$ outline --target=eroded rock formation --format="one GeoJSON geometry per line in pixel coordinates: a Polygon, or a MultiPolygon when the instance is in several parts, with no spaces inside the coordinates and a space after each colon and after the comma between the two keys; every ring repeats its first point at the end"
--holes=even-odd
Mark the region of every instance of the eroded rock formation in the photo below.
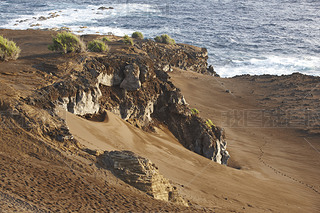
{"type": "Polygon", "coordinates": [[[96,56],[82,55],[71,63],[67,67],[74,67],[67,76],[54,84],[38,91],[38,95],[30,97],[30,103],[46,106],[59,106],[75,114],[87,117],[108,110],[137,127],[147,130],[152,130],[154,123],[163,123],[185,147],[218,163],[226,164],[229,157],[226,147],[225,137],[221,128],[207,126],[205,120],[192,114],[189,107],[179,89],[173,85],[167,72],[175,66],[181,68],[204,73],[207,69],[207,50],[187,45],[169,45],[160,44],[150,41],[141,41],[130,49],[122,50],[106,56],[96,56]]]}
{"type": "Polygon", "coordinates": [[[177,191],[176,187],[172,186],[169,181],[160,174],[157,167],[149,160],[129,151],[112,151],[110,152],[105,152],[98,157],[98,161],[101,166],[112,171],[118,177],[125,182],[146,193],[156,199],[177,203],[181,205],[188,206],[187,202],[181,197],[177,191]]]}

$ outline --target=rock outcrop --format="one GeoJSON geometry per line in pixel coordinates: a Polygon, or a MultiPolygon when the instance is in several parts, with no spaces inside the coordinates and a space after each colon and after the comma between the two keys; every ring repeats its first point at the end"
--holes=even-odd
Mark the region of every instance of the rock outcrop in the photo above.
{"type": "Polygon", "coordinates": [[[30,103],[46,106],[59,106],[75,114],[88,117],[94,114],[98,114],[108,110],[137,127],[147,130],[152,130],[155,123],[163,123],[185,147],[218,163],[226,164],[229,157],[226,147],[225,137],[221,128],[207,126],[205,120],[191,114],[190,109],[179,89],[173,85],[167,72],[174,67],[178,67],[203,73],[207,72],[207,50],[187,45],[168,45],[160,44],[150,41],[141,41],[130,49],[122,50],[106,56],[99,56],[79,55],[70,67],[75,67],[68,75],[52,85],[39,90],[37,95],[30,97],[30,103]]]}
{"type": "Polygon", "coordinates": [[[139,78],[140,76],[140,71],[139,67],[135,64],[130,64],[126,66],[124,72],[125,77],[120,85],[120,87],[129,91],[134,91],[140,88],[141,87],[141,83],[139,78]]]}
{"type": "Polygon", "coordinates": [[[177,191],[176,187],[172,186],[169,181],[160,174],[158,168],[149,160],[129,151],[112,151],[110,152],[105,152],[98,157],[99,164],[103,167],[110,170],[119,178],[125,182],[155,198],[160,200],[173,202],[181,205],[188,206],[187,202],[181,197],[177,191]]]}
{"type": "Polygon", "coordinates": [[[142,50],[148,54],[151,59],[154,59],[164,67],[164,71],[171,70],[165,67],[177,67],[181,69],[194,71],[200,73],[208,73],[207,66],[208,68],[207,58],[208,60],[208,53],[206,48],[201,48],[190,45],[185,44],[167,45],[154,42],[150,40],[146,42],[144,41],[137,44],[136,43],[136,47],[142,50]]]}

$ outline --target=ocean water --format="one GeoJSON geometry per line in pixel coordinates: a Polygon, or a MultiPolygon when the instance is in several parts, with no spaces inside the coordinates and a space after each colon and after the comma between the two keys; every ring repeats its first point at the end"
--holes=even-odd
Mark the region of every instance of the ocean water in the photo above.
{"type": "Polygon", "coordinates": [[[41,29],[59,27],[69,27],[77,34],[106,34],[111,32],[117,35],[130,34],[135,31],[142,31],[147,38],[153,38],[157,35],[167,33],[179,43],[186,43],[207,48],[209,53],[209,62],[222,77],[229,77],[244,74],[274,74],[278,75],[299,72],[306,74],[320,76],[320,0],[257,0],[253,1],[245,0],[196,0],[156,1],[128,0],[124,1],[118,0],[114,1],[98,0],[0,0],[0,28],[17,29],[41,29]],[[48,17],[55,12],[60,16],[41,21],[39,17],[48,17]],[[107,10],[97,10],[102,6],[115,8],[107,10]]]}

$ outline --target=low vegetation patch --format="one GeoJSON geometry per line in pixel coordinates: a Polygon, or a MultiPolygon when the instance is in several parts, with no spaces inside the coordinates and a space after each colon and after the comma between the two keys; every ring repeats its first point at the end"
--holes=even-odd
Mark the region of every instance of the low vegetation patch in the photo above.
{"type": "Polygon", "coordinates": [[[170,36],[166,34],[162,34],[164,35],[158,36],[155,37],[155,41],[159,43],[169,44],[173,45],[171,44],[175,44],[175,40],[170,37],[170,36]]]}
{"type": "Polygon", "coordinates": [[[142,33],[137,31],[137,32],[132,33],[132,38],[141,39],[141,41],[144,37],[142,33]]]}
{"type": "Polygon", "coordinates": [[[133,42],[132,38],[131,38],[127,35],[126,34],[123,38],[123,41],[125,44],[133,46],[133,42]]]}
{"type": "Polygon", "coordinates": [[[92,52],[105,52],[109,51],[109,49],[108,45],[107,45],[101,40],[92,40],[94,41],[90,41],[88,44],[88,50],[92,52]]]}
{"type": "Polygon", "coordinates": [[[10,41],[2,36],[0,36],[0,60],[2,61],[15,60],[18,58],[21,51],[19,47],[17,46],[15,42],[11,41],[10,41]]]}
{"type": "Polygon", "coordinates": [[[102,40],[104,42],[110,42],[111,40],[107,37],[103,37],[102,40]]]}
{"type": "Polygon", "coordinates": [[[194,115],[198,115],[199,113],[199,112],[196,108],[192,108],[191,110],[191,114],[194,115]]]}
{"type": "Polygon", "coordinates": [[[64,53],[77,52],[85,52],[86,48],[85,49],[85,45],[82,40],[80,40],[79,36],[77,36],[69,32],[61,32],[63,33],[59,33],[51,40],[53,40],[53,44],[49,45],[48,49],[52,51],[59,51],[64,53]]]}
{"type": "Polygon", "coordinates": [[[210,128],[215,127],[215,126],[211,120],[209,118],[206,122],[206,125],[210,128]]]}

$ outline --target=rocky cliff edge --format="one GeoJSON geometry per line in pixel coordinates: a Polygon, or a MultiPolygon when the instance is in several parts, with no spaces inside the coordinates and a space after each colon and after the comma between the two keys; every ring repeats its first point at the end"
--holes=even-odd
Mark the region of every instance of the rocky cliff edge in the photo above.
{"type": "MultiPolygon", "coordinates": [[[[154,126],[161,125],[166,125],[178,140],[187,148],[220,164],[227,164],[229,155],[226,149],[227,145],[223,129],[207,123],[191,111],[185,99],[179,89],[175,87],[167,73],[176,68],[207,74],[207,49],[182,44],[172,45],[159,44],[149,40],[135,42],[135,46],[125,46],[113,48],[108,54],[100,54],[86,53],[69,57],[64,63],[52,65],[48,62],[46,66],[51,68],[50,74],[58,76],[59,80],[48,86],[38,90],[26,100],[29,104],[52,109],[60,107],[74,114],[88,118],[102,113],[107,109],[133,125],[148,131],[152,131],[154,126]]],[[[59,134],[59,139],[63,140],[63,135],[59,134]]]]}

